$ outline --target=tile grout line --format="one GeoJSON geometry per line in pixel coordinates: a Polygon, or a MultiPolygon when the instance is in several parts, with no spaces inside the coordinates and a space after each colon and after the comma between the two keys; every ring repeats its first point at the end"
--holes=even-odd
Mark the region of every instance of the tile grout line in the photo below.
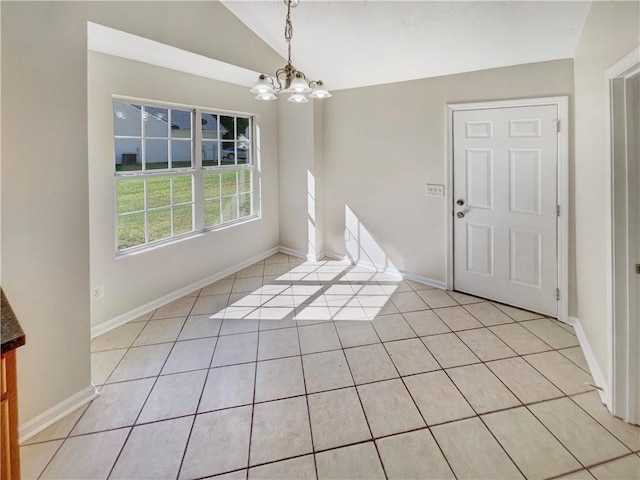
{"type": "MultiPolygon", "coordinates": [[[[198,413],[199,406],[202,399],[208,378],[209,374],[209,369],[207,369],[207,373],[205,374],[205,378],[193,416],[193,419],[184,445],[183,450],[178,467],[176,474],[176,479],[179,478],[180,474],[182,470],[188,447],[193,431],[197,417],[198,413]]],[[[218,345],[218,340],[217,337],[211,354],[211,358],[209,361],[209,368],[212,362],[215,351],[218,345]]],[[[179,336],[190,315],[188,315],[186,320],[181,329],[178,335],[179,336]]],[[[197,301],[192,305],[190,312],[192,311],[197,301]]],[[[141,408],[139,415],[141,414],[142,410],[141,408]]],[[[168,361],[171,351],[167,359],[168,361]]],[[[234,282],[235,280],[235,273],[234,275],[234,282]]],[[[184,371],[179,373],[185,373],[184,371]]],[[[188,417],[192,415],[186,415],[188,417]]],[[[160,376],[158,374],[158,379],[160,376]]],[[[139,417],[136,419],[136,422],[139,417]]],[[[162,372],[162,368],[160,372],[162,372]]],[[[148,396],[147,399],[148,402],[148,396]]]]}
{"type": "MultiPolygon", "coordinates": [[[[149,319],[145,321],[144,322],[144,326],[136,336],[136,337],[132,343],[126,348],[126,352],[120,360],[113,369],[109,375],[105,380],[105,383],[101,385],[103,386],[108,385],[112,385],[120,383],[125,383],[129,381],[130,381],[141,380],[139,379],[131,379],[125,380],[121,382],[116,382],[109,384],[107,383],[109,378],[113,375],[113,373],[119,366],[122,361],[122,360],[128,353],[132,348],[137,348],[133,346],[133,345],[142,332],[144,330],[151,320],[149,319]]],[[[547,353],[550,351],[558,352],[562,357],[572,364],[579,368],[583,371],[582,367],[572,360],[564,355],[561,351],[570,348],[575,348],[572,346],[567,346],[569,347],[565,347],[555,348],[551,347],[549,351],[543,352],[535,352],[531,354],[526,354],[529,355],[533,355],[539,353],[547,353]]],[[[312,323],[312,325],[316,324],[320,324],[327,323],[330,321],[333,325],[336,332],[341,345],[341,349],[324,350],[320,352],[314,352],[314,354],[317,353],[321,353],[331,351],[341,351],[344,356],[346,352],[346,350],[343,343],[337,330],[336,322],[335,318],[326,322],[324,322],[312,323]]],[[[158,380],[160,376],[165,376],[177,374],[185,373],[188,371],[183,371],[185,372],[176,372],[169,374],[161,375],[161,373],[158,374],[158,375],[150,377],[143,377],[146,378],[155,378],[155,380],[143,405],[138,413],[138,415],[136,418],[136,422],[140,416],[143,409],[146,404],[151,393],[155,387],[156,383],[158,380]]],[[[200,399],[198,403],[198,406],[194,415],[194,423],[192,423],[191,431],[192,430],[193,430],[193,426],[195,422],[195,419],[199,413],[198,411],[199,405],[204,391],[204,387],[208,378],[210,370],[218,367],[213,367],[212,365],[213,357],[214,353],[213,353],[210,361],[209,366],[206,370],[207,370],[207,374],[205,380],[205,384],[203,385],[203,389],[201,392],[200,399]]],[[[307,401],[307,409],[308,411],[310,428],[312,428],[311,425],[310,414],[308,404],[308,395],[306,387],[306,379],[304,376],[304,366],[302,360],[303,355],[301,349],[299,354],[300,358],[300,360],[303,371],[303,379],[305,392],[305,396],[307,401]]],[[[526,364],[530,366],[544,378],[548,381],[553,385],[556,385],[552,382],[544,375],[539,371],[531,364],[526,360],[525,355],[517,354],[517,351],[515,357],[505,357],[508,358],[521,358],[526,361],[526,364]]],[[[123,445],[118,456],[114,462],[111,471],[113,471],[113,469],[118,460],[118,459],[122,452],[134,427],[139,425],[134,422],[134,424],[131,428],[123,445]]],[[[42,475],[55,456],[56,456],[59,450],[63,445],[65,441],[69,438],[73,438],[70,435],[70,431],[68,435],[63,438],[63,441],[59,447],[54,454],[52,458],[47,464],[44,468],[40,475],[42,475]]],[[[587,415],[595,421],[602,427],[618,440],[619,440],[610,430],[603,425],[594,417],[587,411],[579,405],[577,406],[581,408],[581,410],[584,410],[587,415]]],[[[505,410],[507,410],[513,408],[519,408],[523,406],[527,407],[529,405],[533,405],[537,403],[541,403],[543,402],[550,401],[550,399],[540,400],[542,401],[536,402],[532,402],[528,404],[524,404],[516,395],[516,397],[523,405],[519,405],[515,407],[511,407],[505,410]]],[[[512,322],[509,322],[509,324],[518,324],[522,326],[531,334],[535,337],[539,339],[544,343],[547,344],[542,339],[522,325],[520,324],[524,322],[525,321],[521,322],[520,321],[513,319],[516,321],[512,322]]],[[[563,394],[563,396],[561,397],[556,397],[559,398],[563,398],[567,397],[572,398],[573,403],[576,403],[572,396],[575,396],[580,395],[585,393],[587,392],[580,392],[573,394],[567,394],[563,392],[561,388],[560,390],[563,394]]],[[[172,342],[172,347],[169,352],[160,370],[160,373],[162,369],[166,363],[177,342],[181,341],[176,338],[177,339],[172,342]]],[[[367,316],[369,318],[369,313],[368,315],[367,311],[360,301],[357,296],[357,292],[353,291],[355,292],[351,295],[351,298],[356,298],[358,301],[358,303],[363,310],[367,316]]],[[[253,409],[255,406],[255,385],[257,374],[258,373],[254,373],[254,400],[252,403],[252,424],[253,422],[253,409]]],[[[488,325],[486,325],[482,322],[479,322],[483,324],[483,326],[482,327],[478,327],[478,329],[483,328],[490,330],[492,334],[497,337],[499,341],[506,343],[500,338],[494,333],[496,332],[491,331],[488,325]]],[[[373,328],[374,332],[375,332],[379,339],[388,357],[390,357],[388,352],[386,348],[385,342],[382,342],[377,331],[376,330],[374,326],[373,328]]],[[[404,382],[404,378],[401,374],[399,377],[405,387],[409,393],[409,394],[413,401],[417,409],[417,404],[415,404],[415,400],[406,386],[404,382]]],[[[307,326],[298,324],[297,320],[296,319],[296,325],[298,336],[298,343],[300,348],[300,333],[299,328],[302,326],[307,326]]],[[[461,330],[452,331],[449,333],[454,333],[459,340],[464,344],[466,345],[466,343],[458,336],[457,332],[460,331],[473,330],[471,329],[465,329],[461,330]]],[[[86,410],[85,410],[75,423],[71,430],[75,429],[77,425],[85,415],[86,414],[86,410]]],[[[193,298],[196,298],[193,305],[192,304],[191,310],[193,310],[193,307],[198,298],[200,298],[203,289],[199,289],[198,294],[193,298]]],[[[408,323],[404,317],[403,312],[398,311],[398,312],[409,326],[415,334],[415,330],[411,324],[408,323]]],[[[376,439],[375,439],[372,434],[371,439],[359,443],[366,443],[370,441],[373,441],[377,451],[377,444],[375,443],[376,439]]],[[[364,407],[363,407],[361,399],[360,400],[360,404],[366,419],[369,426],[370,431],[371,430],[368,419],[366,416],[366,413],[364,413],[364,407]]],[[[212,337],[216,338],[216,342],[214,346],[214,352],[215,352],[219,338],[219,337],[223,336],[218,334],[218,336],[214,336],[212,337]]],[[[185,319],[181,328],[181,332],[189,318],[192,315],[188,315],[185,319]]],[[[504,384],[500,378],[495,375],[495,373],[491,372],[493,375],[497,377],[499,381],[503,384],[508,391],[512,391],[504,384]]],[[[481,364],[487,366],[486,364],[495,360],[491,360],[483,361],[479,359],[481,364]]],[[[318,279],[314,282],[318,283],[318,282],[324,285],[326,282],[323,280],[318,279]]],[[[375,383],[379,383],[383,381],[387,381],[388,379],[386,380],[380,380],[372,382],[364,383],[366,384],[375,383]]],[[[428,429],[430,428],[425,421],[425,427],[421,427],[421,428],[416,430],[428,429]]],[[[301,307],[308,306],[310,302],[304,302],[300,304],[301,307]]],[[[339,306],[337,312],[339,312],[344,309],[347,305],[344,305],[340,307],[339,306]]],[[[184,455],[186,453],[186,449],[188,445],[189,441],[189,439],[188,439],[186,444],[185,445],[185,453],[184,452],[183,455],[183,462],[184,460],[184,455]]],[[[258,327],[258,340],[259,342],[260,330],[260,322],[259,320],[258,327]]],[[[315,454],[315,448],[313,445],[313,437],[312,432],[310,432],[312,437],[311,439],[312,441],[312,448],[315,454]]],[[[356,386],[354,381],[354,386],[346,388],[355,388],[357,393],[358,392],[358,388],[357,390],[358,385],[357,384],[356,386]]],[[[410,289],[410,291],[416,292],[410,284],[407,284],[410,289]]],[[[379,451],[378,450],[378,455],[380,459],[383,469],[384,471],[384,464],[382,464],[382,459],[381,459],[379,451]]],[[[430,310],[432,311],[435,309],[430,308],[428,304],[427,305],[428,309],[423,309],[422,311],[430,310]]],[[[116,427],[118,428],[108,429],[107,431],[111,430],[115,430],[123,428],[127,428],[125,427],[116,427]]],[[[392,305],[394,303],[390,300],[390,296],[387,295],[387,303],[391,301],[392,305]]],[[[227,300],[227,305],[229,304],[231,297],[231,292],[227,300]]],[[[398,435],[404,433],[409,433],[407,432],[401,432],[394,434],[388,436],[398,435]]],[[[435,362],[441,367],[442,367],[438,360],[434,357],[435,362]]],[[[420,375],[428,372],[420,372],[411,375],[420,375]]],[[[99,433],[97,432],[89,432],[85,434],[80,434],[83,435],[87,435],[95,433],[99,433]]],[[[354,348],[362,346],[366,346],[364,345],[354,345],[356,346],[346,348],[354,348]]],[[[264,286],[264,269],[263,271],[262,283],[264,286]]],[[[349,368],[349,370],[353,378],[350,367],[350,366],[347,360],[347,364],[349,368]]],[[[250,294],[250,292],[242,292],[245,296],[250,294]]],[[[397,367],[396,367],[394,362],[390,359],[396,370],[397,372],[397,367]]],[[[481,418],[481,415],[476,413],[475,417],[481,418]]],[[[294,285],[294,281],[292,281],[288,284],[292,286],[294,285]]],[[[198,339],[205,338],[213,338],[211,337],[198,337],[198,339]]],[[[298,307],[295,307],[294,310],[297,315],[297,311],[298,307]]],[[[300,284],[305,285],[303,278],[300,284]]],[[[449,423],[461,420],[459,419],[450,422],[446,422],[444,423],[449,423]]],[[[606,463],[612,460],[606,460],[601,463],[606,463]]],[[[417,336],[418,339],[423,340],[423,337],[417,336]]],[[[446,369],[442,368],[440,369],[443,370],[447,375],[446,369]]],[[[448,460],[444,454],[443,455],[444,457],[448,464],[448,460]]],[[[337,284],[339,285],[341,283],[336,283],[335,281],[331,283],[333,284],[337,284]]],[[[288,328],[286,327],[283,327],[279,328],[272,329],[275,330],[283,328],[288,328]]],[[[338,389],[326,390],[328,391],[337,390],[341,388],[336,388],[338,389]]],[[[505,312],[501,312],[503,313],[509,317],[511,317],[505,312]]],[[[418,411],[422,417],[422,413],[418,408],[418,411]]],[[[256,347],[256,356],[258,351],[258,347],[256,347]]],[[[487,412],[483,415],[491,413],[493,413],[493,411],[491,412],[487,412]]],[[[156,421],[156,422],[168,420],[166,419],[156,421]]],[[[618,458],[621,458],[629,455],[627,454],[626,454],[621,457],[618,458]]],[[[289,358],[289,356],[285,357],[277,357],[280,358],[289,358]]],[[[310,274],[310,273],[306,273],[305,276],[311,275],[310,274]]],[[[379,281],[374,283],[380,285],[379,281]]],[[[624,442],[620,441],[622,444],[626,446],[624,442]]],[[[563,442],[559,442],[560,444],[564,446],[563,442]]],[[[258,361],[256,359],[256,368],[257,366],[258,361]]],[[[457,386],[454,381],[453,383],[456,387],[457,389],[457,386]]],[[[261,306],[257,308],[263,308],[263,305],[261,305],[261,306]]],[[[197,369],[194,371],[198,371],[203,369],[197,369]]],[[[251,443],[251,433],[250,435],[250,445],[251,443]]],[[[317,474],[317,464],[316,466],[316,476],[317,474]]],[[[371,323],[371,319],[370,318],[368,323],[371,323]]],[[[182,467],[182,463],[181,461],[180,470],[182,467]]],[[[235,273],[234,275],[234,284],[235,282],[235,273]]],[[[428,335],[424,337],[432,336],[434,335],[428,335]]],[[[464,396],[463,394],[463,399],[464,397],[468,404],[468,402],[464,396]]],[[[275,401],[279,399],[274,399],[276,400],[269,400],[271,401],[275,401]]],[[[189,437],[190,439],[191,433],[191,432],[189,433],[189,437]]],[[[168,343],[170,342],[159,342],[162,343],[168,343]]],[[[156,344],[147,344],[150,345],[158,345],[156,344]]],[[[45,443],[43,442],[38,442],[35,444],[40,443],[45,443]]],[[[503,311],[497,307],[495,307],[499,309],[497,310],[503,311]]],[[[420,343],[424,344],[424,340],[420,343]]],[[[241,362],[240,364],[244,363],[248,363],[246,362],[241,362]]],[[[50,439],[52,440],[48,440],[46,441],[51,441],[55,439],[50,439]]],[[[222,329],[222,321],[221,324],[220,326],[222,329]]],[[[427,350],[431,353],[428,348],[427,346],[427,350]]],[[[266,462],[269,463],[276,463],[274,462],[266,462]]],[[[352,281],[348,283],[351,285],[352,281]]],[[[452,297],[454,301],[458,302],[452,297]]],[[[506,345],[510,348],[511,348],[508,344],[506,345]]],[[[384,438],[384,436],[380,437],[378,438],[384,438]]],[[[314,457],[314,464],[315,462],[315,455],[314,457]]],[[[265,402],[258,402],[261,403],[267,403],[265,402]]],[[[277,460],[276,462],[279,461],[283,461],[281,460],[277,460]]],[[[325,291],[322,288],[321,291],[325,291]]],[[[460,304],[460,306],[465,306],[461,304],[460,304]]],[[[223,321],[225,320],[224,318],[221,320],[223,321]]],[[[147,423],[144,423],[140,425],[143,425],[147,423]]],[[[291,271],[291,267],[289,264],[290,269],[291,271]]],[[[176,317],[170,317],[173,318],[178,318],[176,317]]],[[[405,340],[403,339],[397,339],[400,340],[405,340]]],[[[292,398],[290,397],[284,397],[287,398],[292,398]]],[[[178,418],[183,418],[181,417],[175,417],[178,418]]],[[[151,423],[156,423],[154,422],[148,422],[151,423]]],[[[546,429],[546,425],[543,424],[545,427],[546,429]]],[[[341,447],[335,447],[338,448],[343,448],[341,447]]],[[[308,454],[303,454],[305,455],[300,455],[303,456],[308,454]]],[[[79,436],[81,435],[75,435],[77,436],[75,437],[79,436]]],[[[358,283],[362,283],[360,282],[355,282],[358,283]]],[[[91,352],[94,353],[98,353],[96,352],[91,352]]],[[[308,355],[312,355],[310,354],[305,354],[308,355]]],[[[298,356],[299,355],[294,355],[294,356],[298,356]]],[[[346,360],[346,356],[345,355],[345,360],[346,360]]],[[[405,375],[408,376],[412,376],[410,375],[405,375]]],[[[451,381],[450,377],[448,377],[450,380],[451,381]]],[[[236,408],[234,407],[229,407],[232,408],[236,408]]],[[[225,410],[223,409],[218,409],[221,410],[225,410]]],[[[528,410],[533,414],[529,409],[528,410]]],[[[503,411],[501,410],[496,410],[499,411],[503,411]]],[[[205,412],[200,412],[200,413],[204,413],[205,412]]],[[[467,417],[470,418],[474,418],[472,417],[467,417]]],[[[298,458],[296,457],[291,457],[294,458],[298,458]]],[[[437,316],[437,312],[435,312],[436,314],[437,316]]],[[[381,315],[379,316],[383,316],[385,315],[381,315]]],[[[467,348],[469,348],[468,346],[467,344],[467,348]]],[[[112,349],[110,350],[114,350],[116,349],[112,349]]],[[[476,355],[474,351],[474,355],[476,355]]],[[[268,360],[272,360],[274,359],[270,359],[268,360]]],[[[189,371],[193,371],[195,370],[191,370],[189,371]]],[[[321,392],[317,392],[315,393],[319,393],[321,392]]],[[[471,408],[475,411],[475,409],[471,408]]],[[[215,410],[213,411],[217,411],[219,410],[215,410]]],[[[448,295],[448,292],[444,292],[447,293],[448,295]]],[[[566,329],[563,330],[567,331],[566,329]]],[[[374,343],[375,344],[370,344],[372,345],[376,344],[374,343]]],[[[333,317],[333,312],[332,315],[333,317]]],[[[423,419],[424,421],[424,416],[423,419]]]]}

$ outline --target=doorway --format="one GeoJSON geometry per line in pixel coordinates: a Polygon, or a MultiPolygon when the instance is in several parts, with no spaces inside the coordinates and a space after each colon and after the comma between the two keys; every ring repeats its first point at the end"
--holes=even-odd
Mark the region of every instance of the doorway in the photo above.
{"type": "Polygon", "coordinates": [[[449,240],[448,288],[551,316],[567,322],[567,221],[568,189],[567,184],[568,152],[567,97],[477,103],[448,106],[448,165],[449,169],[447,205],[449,240]]]}
{"type": "Polygon", "coordinates": [[[640,261],[640,49],[636,49],[606,72],[608,109],[610,125],[610,160],[608,164],[610,175],[610,216],[611,268],[609,282],[609,299],[611,307],[611,383],[610,396],[607,400],[613,414],[629,422],[640,424],[640,385],[637,380],[640,376],[640,276],[640,261]]]}

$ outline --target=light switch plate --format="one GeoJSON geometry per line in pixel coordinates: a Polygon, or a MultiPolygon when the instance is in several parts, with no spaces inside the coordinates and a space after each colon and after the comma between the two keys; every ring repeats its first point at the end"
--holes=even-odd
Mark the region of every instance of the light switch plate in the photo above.
{"type": "Polygon", "coordinates": [[[443,197],[444,195],[444,185],[438,184],[427,184],[426,187],[426,196],[432,196],[443,197]]]}

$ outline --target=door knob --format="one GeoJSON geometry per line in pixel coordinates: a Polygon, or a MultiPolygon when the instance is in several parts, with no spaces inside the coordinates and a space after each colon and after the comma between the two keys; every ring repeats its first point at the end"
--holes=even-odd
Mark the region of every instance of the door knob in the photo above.
{"type": "Polygon", "coordinates": [[[457,205],[461,206],[465,205],[463,204],[465,203],[463,199],[458,199],[456,202],[457,205]]]}
{"type": "Polygon", "coordinates": [[[462,219],[460,218],[464,218],[464,216],[465,216],[463,212],[457,212],[456,217],[462,219]]]}

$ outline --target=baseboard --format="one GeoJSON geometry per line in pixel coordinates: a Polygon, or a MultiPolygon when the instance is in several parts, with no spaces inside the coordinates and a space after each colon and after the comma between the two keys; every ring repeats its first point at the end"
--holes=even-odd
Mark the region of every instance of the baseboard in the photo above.
{"type": "Polygon", "coordinates": [[[34,436],[47,428],[72,412],[88,403],[100,394],[92,383],[91,385],[71,396],[37,416],[19,426],[19,443],[22,444],[34,436]]]}
{"type": "Polygon", "coordinates": [[[596,386],[602,388],[597,390],[600,396],[602,403],[611,409],[611,405],[608,405],[608,401],[609,385],[594,355],[587,338],[580,321],[577,317],[569,316],[567,323],[574,327],[579,343],[590,370],[592,376],[596,386]]]}
{"type": "Polygon", "coordinates": [[[192,292],[224,278],[241,270],[274,254],[284,250],[280,247],[274,247],[253,257],[236,264],[224,270],[188,285],[118,316],[91,328],[91,338],[94,338],[118,327],[184,296],[192,292]]]}
{"type": "Polygon", "coordinates": [[[311,261],[318,261],[322,259],[327,256],[325,252],[321,252],[315,255],[311,254],[312,253],[307,253],[294,249],[288,247],[280,246],[278,248],[280,252],[285,253],[289,255],[297,257],[311,261]]]}
{"type": "Polygon", "coordinates": [[[431,278],[414,274],[403,272],[393,267],[378,265],[371,262],[360,260],[356,261],[348,256],[341,255],[334,253],[325,253],[325,256],[337,260],[342,260],[357,266],[368,268],[383,273],[389,274],[437,288],[442,289],[446,289],[446,282],[439,281],[431,278]]]}

